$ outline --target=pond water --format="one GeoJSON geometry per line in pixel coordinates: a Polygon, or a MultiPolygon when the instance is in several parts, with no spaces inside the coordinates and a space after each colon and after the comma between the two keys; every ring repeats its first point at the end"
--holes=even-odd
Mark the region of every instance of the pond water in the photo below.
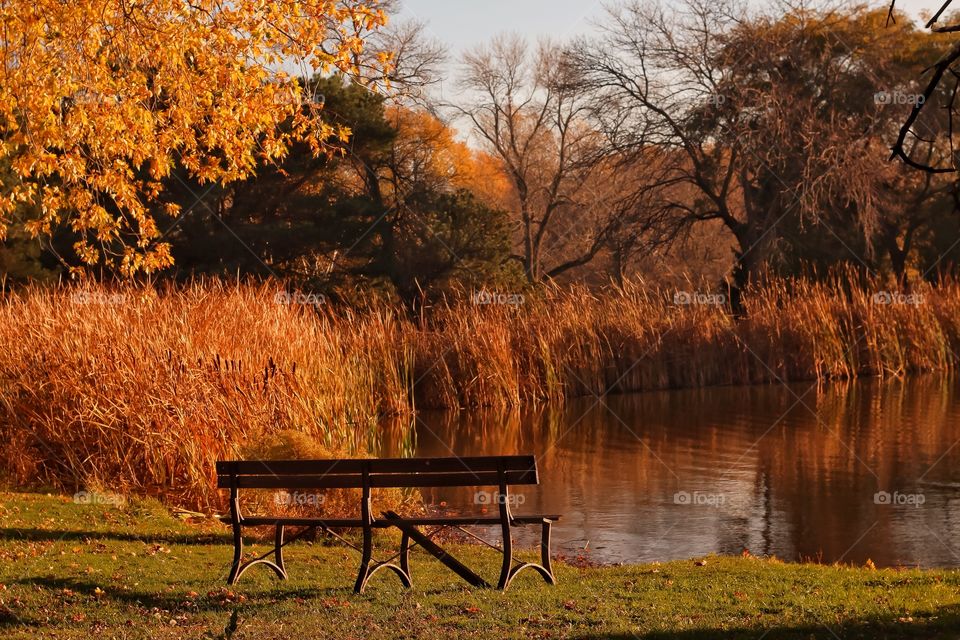
{"type": "MultiPolygon", "coordinates": [[[[553,535],[555,550],[569,557],[581,556],[601,563],[666,561],[715,553],[775,556],[787,560],[862,563],[869,559],[878,565],[960,566],[960,381],[952,377],[923,377],[906,380],[871,380],[820,387],[806,384],[688,390],[581,399],[557,409],[506,415],[488,412],[422,413],[416,429],[416,456],[534,453],[539,461],[541,487],[517,487],[514,511],[564,514],[553,535]]],[[[449,511],[469,512],[484,508],[473,489],[425,490],[427,501],[449,511]]]]}

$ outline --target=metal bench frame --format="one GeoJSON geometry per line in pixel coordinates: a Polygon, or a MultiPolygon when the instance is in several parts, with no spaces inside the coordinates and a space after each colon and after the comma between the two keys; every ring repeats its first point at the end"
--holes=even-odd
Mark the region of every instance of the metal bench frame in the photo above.
{"type": "Polygon", "coordinates": [[[548,584],[556,584],[550,557],[551,527],[559,515],[513,516],[510,507],[510,487],[514,485],[535,485],[539,483],[535,457],[527,455],[450,458],[399,458],[283,461],[217,461],[218,487],[230,489],[230,515],[221,519],[229,522],[233,531],[234,554],[227,584],[235,584],[246,570],[259,563],[267,566],[281,579],[287,579],[282,547],[319,528],[361,553],[361,563],[353,591],[361,594],[373,575],[384,567],[393,571],[407,588],[413,586],[408,557],[410,549],[417,544],[475,587],[491,587],[486,581],[434,542],[433,538],[445,528],[454,527],[501,553],[503,558],[497,588],[505,591],[519,572],[528,568],[536,570],[548,584]],[[376,518],[373,514],[372,488],[462,487],[466,486],[497,487],[498,516],[488,517],[408,517],[389,511],[376,518]],[[360,488],[362,492],[359,519],[293,518],[266,516],[243,516],[238,498],[242,489],[334,489],[360,488]],[[541,524],[540,563],[514,561],[511,527],[541,524]],[[272,525],[275,529],[273,550],[243,563],[242,528],[272,525]],[[373,558],[373,530],[397,527],[402,533],[399,552],[383,562],[373,558]],[[503,543],[499,548],[467,530],[466,526],[499,526],[503,543]],[[362,545],[358,547],[338,534],[337,529],[362,528],[362,545]],[[285,527],[304,527],[296,535],[285,539],[285,527]],[[428,535],[417,527],[436,526],[428,535]]]}

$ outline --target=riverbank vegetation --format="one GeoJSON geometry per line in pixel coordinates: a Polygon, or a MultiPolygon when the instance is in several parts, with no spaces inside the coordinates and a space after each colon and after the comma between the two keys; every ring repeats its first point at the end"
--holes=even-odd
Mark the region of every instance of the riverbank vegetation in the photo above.
{"type": "Polygon", "coordinates": [[[637,283],[602,291],[583,288],[531,289],[525,293],[467,292],[415,310],[369,299],[362,307],[335,303],[318,294],[282,290],[277,284],[243,284],[209,281],[182,287],[91,286],[29,289],[6,296],[0,304],[0,430],[5,471],[20,484],[50,484],[72,491],[102,485],[157,495],[197,507],[216,503],[211,473],[215,459],[267,451],[276,456],[360,455],[377,450],[387,417],[397,430],[409,430],[416,410],[485,407],[513,409],[588,395],[690,387],[901,375],[952,369],[960,352],[960,284],[950,281],[915,286],[908,293],[883,289],[878,281],[860,280],[850,273],[819,280],[776,279],[748,291],[742,315],[732,314],[722,293],[658,288],[637,283]]]}

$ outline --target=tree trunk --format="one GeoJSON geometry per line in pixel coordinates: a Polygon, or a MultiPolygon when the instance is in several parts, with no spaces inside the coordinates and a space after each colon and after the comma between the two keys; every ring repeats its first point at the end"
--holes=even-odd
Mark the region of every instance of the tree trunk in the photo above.
{"type": "Polygon", "coordinates": [[[625,256],[625,252],[622,248],[618,248],[613,252],[614,264],[614,272],[615,280],[619,288],[624,289],[626,278],[626,266],[627,260],[625,256]]]}
{"type": "Polygon", "coordinates": [[[772,232],[767,233],[768,229],[754,228],[745,223],[733,231],[738,243],[738,249],[735,256],[736,260],[732,273],[733,282],[730,291],[730,305],[732,312],[740,318],[744,313],[743,294],[749,286],[760,276],[769,256],[772,232]]]}
{"type": "Polygon", "coordinates": [[[895,228],[887,229],[885,242],[892,269],[898,286],[905,287],[908,285],[906,269],[907,262],[910,250],[910,232],[907,233],[902,243],[898,239],[899,233],[899,229],[895,228]]]}

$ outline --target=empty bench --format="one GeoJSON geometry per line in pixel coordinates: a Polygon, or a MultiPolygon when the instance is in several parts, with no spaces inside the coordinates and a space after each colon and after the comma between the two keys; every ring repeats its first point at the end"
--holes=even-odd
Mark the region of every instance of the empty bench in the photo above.
{"type": "Polygon", "coordinates": [[[217,461],[218,487],[230,490],[230,514],[221,518],[231,524],[233,534],[234,554],[228,580],[233,585],[247,569],[258,564],[268,566],[281,580],[287,577],[282,548],[310,531],[320,529],[359,551],[361,560],[354,588],[356,593],[362,593],[372,575],[384,568],[392,570],[406,587],[412,586],[409,558],[410,547],[418,545],[471,584],[478,587],[491,587],[485,580],[438,545],[433,539],[443,529],[454,526],[503,554],[497,589],[505,590],[520,571],[529,568],[536,570],[548,584],[555,584],[550,555],[551,526],[560,515],[516,515],[511,512],[510,487],[539,484],[536,462],[532,455],[509,456],[311,460],[269,460],[217,461]],[[425,488],[429,487],[495,487],[496,515],[462,516],[406,516],[390,511],[374,516],[372,488],[425,488]],[[243,514],[240,505],[240,491],[248,489],[299,490],[360,489],[359,518],[290,517],[243,514]],[[513,558],[512,527],[538,524],[541,528],[540,563],[520,562],[513,558]],[[274,548],[265,554],[244,562],[242,535],[244,527],[274,527],[274,548]],[[373,530],[394,527],[401,532],[400,551],[390,558],[381,562],[373,558],[373,530]],[[497,548],[466,530],[466,526],[493,526],[500,528],[502,543],[497,548]],[[352,528],[362,529],[362,544],[358,547],[336,532],[352,528]],[[285,528],[302,527],[295,535],[285,540],[285,528]],[[435,527],[434,531],[424,532],[420,527],[435,527]]]}

